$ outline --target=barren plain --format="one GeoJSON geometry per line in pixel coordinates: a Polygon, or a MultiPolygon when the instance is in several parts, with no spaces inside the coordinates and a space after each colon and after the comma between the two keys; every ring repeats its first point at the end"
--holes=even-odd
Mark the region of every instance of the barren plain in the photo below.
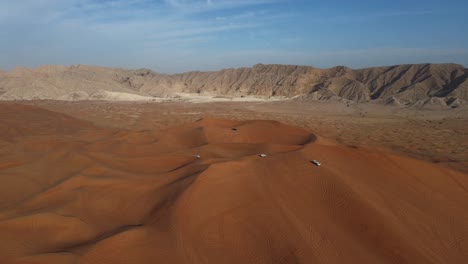
{"type": "Polygon", "coordinates": [[[275,120],[287,124],[303,128],[322,137],[346,145],[383,149],[436,163],[462,171],[468,172],[468,109],[442,109],[406,108],[387,106],[376,104],[350,104],[326,101],[304,102],[287,100],[275,102],[232,102],[192,103],[176,102],[154,103],[88,101],[72,102],[45,100],[43,101],[24,101],[22,103],[34,105],[54,111],[63,113],[107,127],[142,130],[149,129],[160,129],[195,121],[201,118],[208,117],[241,120],[275,120]]]}

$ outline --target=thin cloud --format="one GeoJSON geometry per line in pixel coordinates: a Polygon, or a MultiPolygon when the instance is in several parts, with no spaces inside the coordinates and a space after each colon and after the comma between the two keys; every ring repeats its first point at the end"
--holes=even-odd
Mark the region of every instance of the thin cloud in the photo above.
{"type": "Polygon", "coordinates": [[[8,41],[0,41],[0,50],[3,54],[0,67],[10,68],[19,65],[29,66],[43,64],[91,64],[126,67],[147,67],[164,71],[179,71],[191,69],[212,69],[228,66],[241,66],[261,62],[301,64],[325,66],[333,64],[346,64],[357,66],[374,63],[381,64],[399,59],[404,62],[413,57],[415,62],[425,57],[427,61],[452,61],[466,63],[468,55],[455,49],[465,46],[467,38],[460,34],[452,34],[458,24],[438,32],[438,39],[451,39],[447,44],[435,41],[435,37],[414,33],[410,39],[399,29],[417,28],[428,29],[416,23],[427,25],[433,14],[452,13],[426,5],[427,10],[396,10],[390,12],[383,8],[373,13],[351,12],[337,8],[335,14],[326,13],[315,5],[301,1],[294,2],[283,0],[40,0],[28,0],[16,1],[0,0],[0,38],[8,41]],[[394,48],[408,46],[421,46],[425,50],[398,50],[378,49],[389,37],[374,31],[370,36],[364,22],[358,29],[365,35],[354,38],[349,34],[349,28],[340,26],[348,23],[418,16],[414,24],[398,24],[399,19],[395,19],[392,35],[389,43],[393,43],[394,48]],[[371,47],[376,48],[359,51],[351,50],[327,52],[326,49],[346,49],[346,47],[371,47]],[[442,47],[437,50],[430,47],[442,47]]]}
{"type": "MultiPolygon", "coordinates": [[[[59,23],[75,22],[76,24],[80,23],[89,28],[93,28],[94,31],[109,32],[116,35],[119,31],[125,34],[131,32],[143,32],[146,36],[149,34],[159,38],[179,37],[185,34],[190,37],[196,34],[204,34],[237,29],[254,27],[258,25],[256,22],[257,18],[262,18],[262,14],[253,16],[251,15],[247,16],[243,13],[235,15],[223,23],[215,22],[208,18],[194,18],[186,15],[189,9],[191,14],[202,12],[207,12],[202,7],[207,6],[211,9],[230,9],[239,7],[269,3],[273,0],[243,1],[195,1],[165,0],[166,5],[154,5],[152,1],[142,0],[125,1],[121,0],[103,2],[87,0],[88,1],[77,1],[69,7],[57,12],[63,15],[62,19],[59,23]],[[168,6],[180,8],[176,10],[167,10],[168,6]],[[246,20],[250,17],[250,21],[246,20]]],[[[266,20],[267,14],[263,14],[266,20]]]]}
{"type": "Polygon", "coordinates": [[[178,0],[163,0],[167,5],[175,10],[188,14],[200,13],[231,9],[237,9],[239,8],[263,5],[277,3],[285,1],[285,0],[229,0],[206,0],[202,1],[200,0],[196,1],[178,0]]]}

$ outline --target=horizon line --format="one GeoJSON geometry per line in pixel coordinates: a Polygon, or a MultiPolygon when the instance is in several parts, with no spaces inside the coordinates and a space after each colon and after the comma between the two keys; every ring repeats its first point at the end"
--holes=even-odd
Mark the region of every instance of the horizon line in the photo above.
{"type": "Polygon", "coordinates": [[[461,63],[450,62],[438,63],[425,62],[419,63],[408,63],[394,64],[373,66],[354,68],[349,66],[343,65],[337,65],[330,67],[316,67],[312,65],[303,64],[271,63],[263,63],[259,62],[254,64],[250,66],[230,67],[221,68],[210,70],[197,70],[197,69],[185,71],[175,72],[167,73],[169,72],[161,72],[147,67],[135,68],[115,66],[100,65],[92,64],[44,64],[33,67],[30,67],[18,65],[7,70],[0,68],[0,72],[8,73],[12,72],[16,69],[20,69],[35,70],[42,67],[51,66],[61,67],[59,66],[70,68],[74,66],[84,66],[100,68],[105,68],[127,70],[133,71],[140,70],[149,70],[154,73],[169,75],[173,75],[186,73],[193,72],[213,72],[225,70],[235,69],[252,68],[258,65],[272,65],[287,66],[308,67],[318,69],[331,69],[341,67],[347,68],[353,70],[360,70],[374,68],[392,67],[396,66],[415,65],[457,65],[461,66],[466,69],[468,69],[468,67],[461,63]]]}

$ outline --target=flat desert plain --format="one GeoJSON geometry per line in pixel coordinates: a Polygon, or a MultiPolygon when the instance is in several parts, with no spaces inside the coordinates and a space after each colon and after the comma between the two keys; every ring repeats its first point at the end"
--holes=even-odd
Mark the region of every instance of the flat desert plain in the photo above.
{"type": "Polygon", "coordinates": [[[369,104],[347,104],[328,102],[254,102],[190,103],[180,102],[148,103],[26,101],[0,103],[0,263],[236,263],[465,263],[468,258],[468,112],[462,109],[442,110],[407,109],[369,104]]]}

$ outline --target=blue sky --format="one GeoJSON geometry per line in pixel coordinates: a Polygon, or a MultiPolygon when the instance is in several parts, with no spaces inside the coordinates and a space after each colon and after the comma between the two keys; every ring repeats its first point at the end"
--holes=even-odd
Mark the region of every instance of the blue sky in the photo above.
{"type": "Polygon", "coordinates": [[[385,0],[341,1],[263,0],[36,0],[0,0],[0,68],[6,70],[19,66],[34,67],[45,64],[85,64],[129,68],[148,68],[161,72],[171,73],[192,70],[214,70],[222,68],[249,66],[258,63],[300,64],[321,67],[341,65],[357,68],[408,63],[437,63],[452,62],[468,65],[468,1],[434,0],[419,1],[385,0]]]}

